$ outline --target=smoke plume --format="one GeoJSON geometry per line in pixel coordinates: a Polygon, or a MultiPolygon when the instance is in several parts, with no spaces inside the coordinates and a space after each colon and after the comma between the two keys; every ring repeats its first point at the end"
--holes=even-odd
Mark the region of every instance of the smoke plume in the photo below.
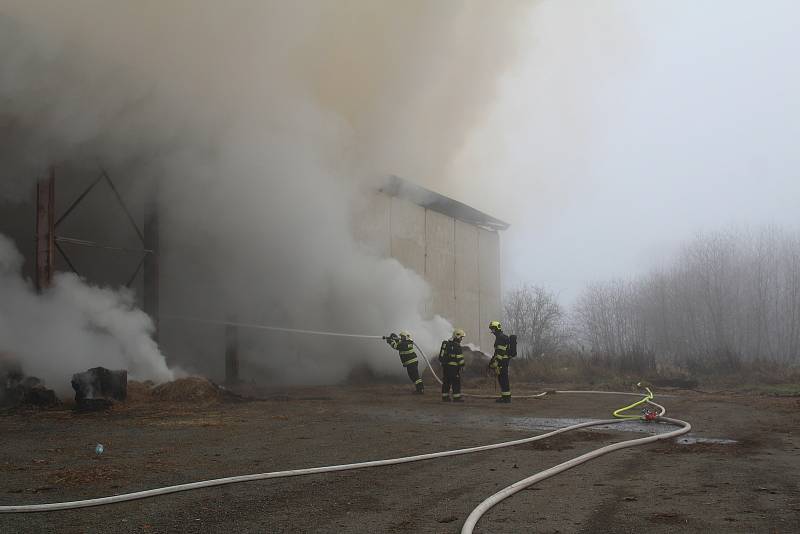
{"type": "Polygon", "coordinates": [[[77,371],[100,365],[116,369],[128,369],[132,378],[161,380],[170,380],[173,376],[151,336],[154,324],[143,311],[133,308],[131,294],[86,285],[73,274],[60,273],[56,276],[53,287],[43,296],[37,296],[32,287],[24,283],[20,275],[22,258],[8,239],[0,234],[0,292],[3,296],[3,303],[0,307],[0,338],[3,350],[22,360],[27,374],[39,377],[63,395],[69,390],[69,382],[63,379],[77,371]]]}
{"type": "MultiPolygon", "coordinates": [[[[491,102],[496,79],[513,57],[517,19],[528,3],[320,1],[288,2],[144,2],[113,4],[96,0],[77,0],[65,11],[40,3],[12,0],[0,8],[0,152],[0,198],[18,200],[28,195],[33,182],[48,165],[69,161],[98,161],[123,181],[127,195],[155,199],[162,219],[162,310],[174,316],[194,316],[371,334],[408,329],[425,349],[434,349],[451,327],[443,318],[423,316],[430,292],[424,280],[394,260],[371,256],[351,237],[352,202],[380,176],[393,173],[427,184],[437,181],[491,102]]],[[[322,382],[343,378],[352,362],[367,360],[375,369],[398,372],[396,357],[374,341],[348,341],[246,332],[241,346],[249,366],[276,381],[322,382]]],[[[162,347],[172,361],[212,374],[219,372],[221,332],[173,320],[162,325],[162,347]]],[[[58,324],[57,296],[79,309],[97,309],[88,302],[98,298],[138,325],[135,331],[148,330],[125,297],[82,284],[76,277],[60,276],[53,292],[39,300],[58,324]]],[[[24,339],[7,330],[0,341],[28,359],[24,339]]],[[[108,347],[86,342],[85,352],[97,356],[108,347]]],[[[150,377],[165,378],[167,369],[153,369],[150,377]]],[[[158,353],[154,346],[129,354],[158,353]]],[[[60,184],[74,178],[62,172],[60,184]]]]}

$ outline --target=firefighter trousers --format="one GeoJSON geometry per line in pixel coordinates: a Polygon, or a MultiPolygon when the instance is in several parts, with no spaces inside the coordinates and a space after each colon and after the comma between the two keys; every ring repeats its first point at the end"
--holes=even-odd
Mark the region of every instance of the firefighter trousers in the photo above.
{"type": "Polygon", "coordinates": [[[510,397],[511,395],[509,373],[509,360],[502,360],[498,367],[498,382],[500,386],[501,396],[506,397],[510,397]]]}
{"type": "Polygon", "coordinates": [[[449,397],[450,391],[452,388],[453,398],[461,398],[461,387],[460,372],[461,368],[459,366],[449,365],[443,365],[442,396],[445,397],[449,397]]]}
{"type": "Polygon", "coordinates": [[[423,382],[419,375],[418,367],[418,363],[415,362],[405,367],[409,378],[415,386],[418,392],[423,390],[423,382]]]}

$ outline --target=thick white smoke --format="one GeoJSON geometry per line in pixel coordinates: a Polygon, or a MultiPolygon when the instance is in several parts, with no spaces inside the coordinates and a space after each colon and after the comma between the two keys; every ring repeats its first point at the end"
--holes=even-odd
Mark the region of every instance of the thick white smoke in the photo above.
{"type": "Polygon", "coordinates": [[[40,378],[63,395],[70,391],[69,376],[73,373],[100,365],[115,369],[127,369],[132,379],[170,380],[174,374],[165,366],[164,358],[152,338],[153,324],[147,315],[132,306],[131,294],[86,285],[73,274],[60,273],[56,276],[52,287],[40,296],[21,277],[22,258],[10,241],[0,234],[0,293],[2,300],[0,307],[0,338],[2,351],[24,361],[24,372],[40,378]]]}
{"type": "MultiPolygon", "coordinates": [[[[21,198],[47,165],[76,160],[100,161],[115,176],[127,178],[127,193],[155,196],[162,219],[162,311],[172,314],[371,334],[408,329],[428,351],[449,334],[450,326],[444,319],[424,316],[428,284],[394,260],[371,257],[351,238],[351,202],[377,177],[396,173],[426,183],[443,171],[491,99],[496,77],[513,53],[514,22],[529,3],[383,2],[362,1],[248,2],[162,2],[110,3],[97,0],[79,0],[63,10],[39,3],[10,0],[0,7],[0,122],[0,155],[9,162],[0,171],[0,196],[21,198]]],[[[399,371],[396,357],[379,343],[252,333],[243,333],[242,351],[250,364],[279,381],[328,381],[344,377],[353,361],[368,361],[375,369],[399,371]]],[[[174,321],[162,324],[164,349],[172,360],[213,373],[220,369],[219,331],[174,321]]],[[[76,279],[60,277],[55,294],[68,282],[79,288],[76,279]]]]}

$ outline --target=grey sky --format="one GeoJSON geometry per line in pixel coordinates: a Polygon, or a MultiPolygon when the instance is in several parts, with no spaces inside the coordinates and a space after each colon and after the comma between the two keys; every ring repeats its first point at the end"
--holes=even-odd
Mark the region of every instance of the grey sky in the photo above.
{"type": "Polygon", "coordinates": [[[668,2],[548,0],[531,10],[530,31],[522,38],[520,58],[502,80],[495,111],[476,131],[454,165],[446,191],[510,221],[514,227],[504,236],[505,286],[524,280],[544,284],[571,300],[587,281],[636,274],[662,260],[680,242],[697,233],[731,225],[796,224],[800,221],[800,151],[796,148],[800,134],[800,65],[799,3],[791,1],[672,1],[668,2]]]}

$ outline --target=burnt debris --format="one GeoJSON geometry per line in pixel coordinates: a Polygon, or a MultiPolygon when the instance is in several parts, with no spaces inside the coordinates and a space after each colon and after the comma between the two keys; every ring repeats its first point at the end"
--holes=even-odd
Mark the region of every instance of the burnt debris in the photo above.
{"type": "Polygon", "coordinates": [[[40,379],[30,376],[25,376],[18,364],[0,359],[0,407],[12,408],[23,406],[50,407],[59,404],[59,400],[52,389],[48,389],[40,379]]]}
{"type": "Polygon", "coordinates": [[[77,373],[73,375],[71,383],[75,393],[76,410],[81,411],[92,411],[105,409],[111,406],[114,401],[124,401],[127,396],[127,370],[111,370],[101,367],[96,367],[81,373],[77,373]]]}

